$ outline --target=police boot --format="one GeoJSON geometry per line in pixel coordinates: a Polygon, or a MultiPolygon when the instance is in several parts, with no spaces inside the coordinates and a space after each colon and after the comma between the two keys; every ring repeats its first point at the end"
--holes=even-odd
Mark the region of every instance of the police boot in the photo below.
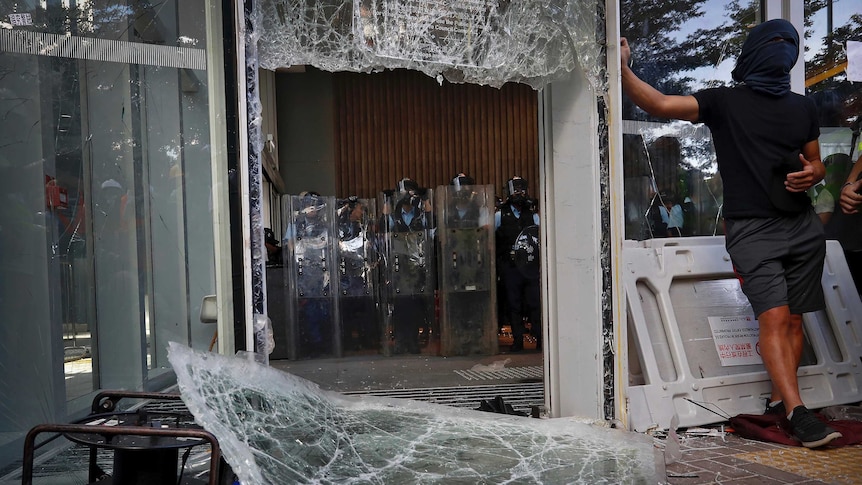
{"type": "Polygon", "coordinates": [[[519,335],[515,335],[513,339],[513,342],[510,348],[510,352],[519,352],[523,350],[523,338],[524,338],[523,334],[519,335]]]}

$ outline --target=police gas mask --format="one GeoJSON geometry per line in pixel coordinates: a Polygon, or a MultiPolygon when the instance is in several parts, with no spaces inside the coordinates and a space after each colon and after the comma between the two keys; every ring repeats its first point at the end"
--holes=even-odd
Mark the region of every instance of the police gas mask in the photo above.
{"type": "Polygon", "coordinates": [[[409,200],[409,204],[412,209],[420,209],[420,208],[422,204],[422,199],[420,196],[416,195],[411,195],[409,200]]]}
{"type": "Polygon", "coordinates": [[[302,201],[302,207],[300,213],[307,218],[316,218],[320,210],[322,210],[325,206],[325,202],[321,198],[314,196],[305,196],[302,201]]]}
{"type": "Polygon", "coordinates": [[[421,199],[419,196],[407,194],[403,197],[397,202],[396,207],[402,212],[410,212],[417,208],[421,206],[421,199]]]}
{"type": "Polygon", "coordinates": [[[451,185],[454,186],[456,191],[461,191],[467,188],[467,187],[476,184],[473,178],[465,175],[462,173],[452,179],[451,185]]]}
{"type": "Polygon", "coordinates": [[[460,210],[463,210],[469,207],[474,196],[474,192],[470,186],[474,185],[476,181],[472,178],[461,173],[459,175],[453,178],[451,184],[454,188],[453,198],[456,208],[460,210]]]}
{"type": "Polygon", "coordinates": [[[527,181],[519,177],[514,177],[508,181],[507,185],[508,199],[510,203],[519,207],[523,206],[527,200],[527,181]]]}
{"type": "Polygon", "coordinates": [[[460,210],[464,210],[470,207],[472,201],[474,197],[473,191],[469,189],[460,189],[453,194],[453,200],[456,208],[460,210]]]}
{"type": "Polygon", "coordinates": [[[326,207],[326,203],[322,198],[315,196],[307,196],[302,199],[302,208],[299,213],[304,217],[304,227],[301,235],[305,237],[313,237],[321,233],[324,229],[323,221],[321,221],[320,212],[326,207]]]}

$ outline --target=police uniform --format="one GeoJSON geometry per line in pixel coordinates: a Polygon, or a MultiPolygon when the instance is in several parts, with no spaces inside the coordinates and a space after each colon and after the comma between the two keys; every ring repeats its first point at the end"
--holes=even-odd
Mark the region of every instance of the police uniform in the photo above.
{"type": "Polygon", "coordinates": [[[514,338],[511,351],[520,351],[523,347],[524,324],[522,318],[527,317],[532,326],[531,334],[537,338],[537,348],[541,348],[541,320],[540,267],[538,237],[538,216],[526,197],[526,182],[519,178],[515,178],[509,181],[509,197],[500,207],[495,218],[498,264],[497,269],[504,291],[508,316],[514,338]]]}

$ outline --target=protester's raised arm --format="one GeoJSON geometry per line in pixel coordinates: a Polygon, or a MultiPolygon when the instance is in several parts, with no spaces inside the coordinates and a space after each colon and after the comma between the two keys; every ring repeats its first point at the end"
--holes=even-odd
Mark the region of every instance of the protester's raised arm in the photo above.
{"type": "Polygon", "coordinates": [[[692,96],[665,95],[640,79],[630,68],[631,51],[627,39],[623,37],[620,41],[620,51],[622,82],[622,87],[627,96],[638,106],[652,115],[665,118],[685,120],[695,122],[699,117],[699,106],[697,100],[692,96]]]}

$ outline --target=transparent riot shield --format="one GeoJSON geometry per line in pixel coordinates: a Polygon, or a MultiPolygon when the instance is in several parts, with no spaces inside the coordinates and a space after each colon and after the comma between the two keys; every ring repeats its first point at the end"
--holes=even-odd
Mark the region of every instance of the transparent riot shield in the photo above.
{"type": "Polygon", "coordinates": [[[285,219],[285,235],[283,243],[284,267],[287,274],[287,282],[285,299],[287,306],[287,322],[286,335],[276,336],[276,346],[287,345],[289,359],[304,359],[340,355],[340,341],[337,329],[337,295],[333,290],[336,284],[332,280],[336,268],[335,247],[338,239],[335,224],[335,197],[307,196],[286,196],[285,219]]]}
{"type": "Polygon", "coordinates": [[[398,193],[390,197],[382,195],[380,200],[381,214],[379,222],[379,242],[381,250],[381,275],[382,283],[381,294],[384,307],[383,350],[385,355],[413,353],[438,354],[439,340],[435,312],[436,270],[434,252],[434,220],[432,190],[427,190],[420,196],[407,193],[398,193]]]}
{"type": "Polygon", "coordinates": [[[338,306],[339,306],[341,347],[344,354],[379,353],[381,349],[381,320],[378,308],[378,254],[376,244],[375,224],[376,216],[376,200],[350,198],[339,200],[336,212],[338,237],[337,254],[338,306]]]}
{"type": "Polygon", "coordinates": [[[439,309],[441,350],[442,355],[496,354],[498,346],[495,261],[494,252],[495,248],[493,228],[494,192],[492,185],[482,186],[476,185],[457,188],[453,186],[441,186],[436,190],[437,234],[439,245],[439,309]]]}

